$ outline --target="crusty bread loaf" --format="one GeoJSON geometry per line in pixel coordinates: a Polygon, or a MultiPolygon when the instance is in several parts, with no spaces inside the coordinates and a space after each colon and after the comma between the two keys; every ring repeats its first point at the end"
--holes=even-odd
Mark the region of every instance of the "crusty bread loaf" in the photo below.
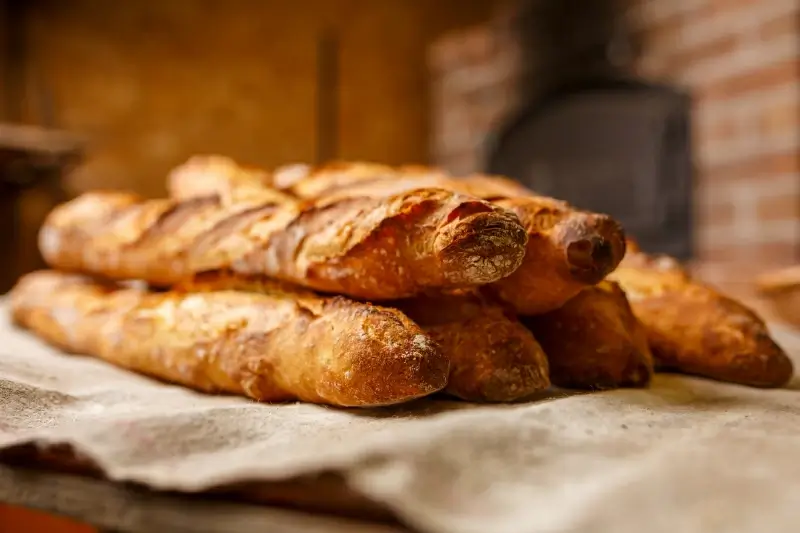
{"type": "Polygon", "coordinates": [[[740,303],[718,293],[709,287],[695,281],[672,259],[665,257],[652,257],[640,252],[631,252],[611,276],[625,291],[635,314],[644,325],[657,367],[756,387],[775,387],[784,385],[793,375],[793,363],[770,336],[765,323],[752,311],[740,303]]]}
{"type": "Polygon", "coordinates": [[[649,383],[653,373],[653,360],[644,328],[634,315],[624,293],[615,282],[603,281],[597,285],[585,289],[560,308],[542,315],[524,318],[524,322],[532,331],[544,349],[550,364],[551,381],[559,387],[586,389],[605,389],[621,387],[643,387],[649,383]]]}
{"type": "MultiPolygon", "coordinates": [[[[502,307],[489,301],[473,290],[460,295],[428,295],[392,302],[422,327],[440,346],[451,362],[451,371],[445,393],[468,401],[512,401],[549,387],[547,361],[539,345],[531,334],[516,318],[505,313],[502,307]]],[[[168,182],[170,193],[175,199],[190,199],[217,193],[226,202],[235,197],[254,196],[259,187],[269,194],[273,189],[263,185],[266,175],[240,167],[228,159],[219,157],[195,157],[171,173],[168,182]]],[[[262,279],[220,274],[205,276],[184,288],[191,290],[213,290],[232,289],[260,292],[260,283],[272,284],[262,279]]]]}
{"type": "Polygon", "coordinates": [[[582,290],[601,281],[616,268],[625,253],[624,233],[620,224],[609,216],[575,210],[565,203],[542,197],[517,197],[495,200],[494,203],[518,215],[529,236],[525,258],[521,266],[510,275],[492,284],[491,289],[499,298],[508,303],[520,314],[531,315],[540,314],[558,308],[582,290]]]}
{"type": "Polygon", "coordinates": [[[455,295],[428,295],[393,303],[403,312],[422,327],[429,336],[440,345],[442,352],[451,360],[451,371],[445,392],[461,399],[479,402],[501,402],[517,400],[548,388],[550,384],[547,358],[536,338],[516,317],[506,312],[501,306],[489,301],[477,292],[455,295]]]}
{"type": "Polygon", "coordinates": [[[577,210],[564,202],[540,196],[507,178],[478,175],[458,179],[447,176],[441,171],[419,167],[398,168],[366,163],[336,163],[317,168],[301,165],[283,167],[270,174],[263,173],[256,177],[271,186],[304,199],[328,199],[381,198],[422,187],[438,187],[483,199],[516,214],[526,230],[528,237],[526,252],[521,266],[509,275],[492,284],[489,290],[520,314],[533,315],[556,309],[583,289],[602,280],[618,265],[625,253],[625,237],[621,225],[609,216],[577,210]]]}
{"type": "MultiPolygon", "coordinates": [[[[313,199],[346,193],[371,195],[396,192],[420,186],[442,186],[473,196],[489,200],[521,197],[540,197],[536,193],[508,177],[491,175],[473,175],[466,177],[454,177],[441,169],[415,165],[407,165],[396,167],[381,164],[362,162],[333,162],[317,167],[303,164],[287,165],[269,172],[243,168],[228,158],[220,156],[195,156],[188,163],[203,161],[207,174],[222,175],[223,165],[230,165],[225,171],[227,183],[243,183],[236,176],[246,176],[242,171],[247,170],[246,179],[256,179],[274,190],[302,199],[313,199]]],[[[197,187],[191,196],[198,196],[197,187]]]]}
{"type": "Polygon", "coordinates": [[[331,195],[342,190],[347,190],[355,185],[367,185],[375,182],[394,181],[407,177],[430,179],[446,178],[447,174],[440,170],[421,166],[405,166],[400,169],[386,165],[373,163],[336,161],[318,167],[302,164],[297,164],[280,167],[269,173],[262,173],[260,177],[264,183],[272,188],[302,199],[314,199],[331,195]]]}
{"type": "Polygon", "coordinates": [[[214,195],[183,201],[141,199],[127,193],[89,192],[52,210],[40,232],[40,249],[51,267],[121,279],[142,279],[156,285],[170,286],[203,271],[229,269],[243,275],[264,275],[322,291],[373,300],[395,299],[412,296],[431,288],[455,288],[493,282],[513,272],[523,260],[527,236],[515,214],[471,197],[441,189],[419,188],[379,197],[333,198],[312,202],[284,202],[272,193],[245,195],[234,201],[214,195]]]}
{"type": "Polygon", "coordinates": [[[80,276],[42,270],[23,277],[11,292],[13,319],[46,340],[70,352],[95,356],[122,367],[202,391],[239,394],[261,401],[301,400],[340,406],[371,406],[393,404],[432,393],[445,387],[450,364],[430,338],[399,311],[337,298],[324,299],[276,285],[270,291],[263,285],[261,294],[227,291],[201,293],[153,292],[101,284],[80,276]]]}
{"type": "Polygon", "coordinates": [[[194,156],[171,171],[167,180],[167,187],[170,198],[178,200],[191,199],[212,196],[221,196],[225,205],[237,204],[241,202],[256,203],[272,203],[277,204],[295,201],[295,196],[282,192],[276,188],[262,186],[271,181],[270,174],[263,170],[244,166],[227,157],[211,155],[207,156],[194,156]]]}
{"type": "MultiPolygon", "coordinates": [[[[515,318],[506,314],[501,307],[488,301],[475,291],[459,295],[426,295],[391,303],[421,326],[427,335],[438,344],[442,352],[450,361],[450,375],[444,392],[452,396],[469,401],[482,402],[494,402],[513,401],[549,387],[547,359],[532,333],[515,318]]],[[[224,273],[209,273],[179,287],[183,291],[195,292],[231,290],[259,293],[272,291],[275,283],[263,278],[237,276],[224,273]]]]}

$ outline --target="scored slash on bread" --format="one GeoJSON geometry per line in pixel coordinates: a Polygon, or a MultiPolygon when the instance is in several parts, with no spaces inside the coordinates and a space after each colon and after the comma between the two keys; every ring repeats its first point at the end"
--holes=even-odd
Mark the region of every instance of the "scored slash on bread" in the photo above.
{"type": "Polygon", "coordinates": [[[341,297],[321,298],[309,293],[298,293],[278,284],[271,287],[263,284],[261,293],[218,291],[196,293],[154,292],[93,281],[86,277],[50,271],[40,271],[23,276],[11,292],[12,319],[49,342],[69,352],[94,356],[124,368],[204,392],[240,394],[261,401],[299,400],[349,407],[364,407],[396,404],[433,393],[445,387],[450,363],[429,336],[398,310],[354,302],[341,297]]]}
{"type": "MultiPolygon", "coordinates": [[[[513,401],[549,387],[547,359],[531,333],[514,317],[507,314],[501,306],[492,303],[473,290],[460,295],[427,295],[389,302],[423,327],[427,334],[436,341],[451,362],[451,370],[445,393],[469,401],[513,401]]],[[[234,198],[259,196],[259,187],[267,196],[280,193],[265,186],[260,171],[244,169],[225,158],[196,158],[175,170],[168,181],[168,188],[174,199],[185,200],[215,194],[224,202],[232,202],[234,198]]],[[[275,283],[264,278],[220,272],[207,274],[181,287],[186,290],[240,290],[258,292],[271,289],[275,283]]],[[[284,201],[295,202],[288,196],[284,201]]]]}
{"type": "MultiPolygon", "coordinates": [[[[518,269],[491,284],[488,290],[522,315],[535,315],[556,309],[585,288],[601,281],[618,265],[625,253],[625,235],[619,223],[609,216],[577,210],[565,202],[541,196],[506,178],[480,175],[454,179],[440,171],[418,167],[395,168],[367,163],[336,163],[317,168],[295,165],[281,168],[272,174],[262,173],[255,177],[284,192],[303,199],[344,198],[377,198],[389,196],[419,187],[438,187],[485,200],[516,215],[524,227],[528,237],[525,255],[518,269]]],[[[212,156],[206,160],[198,158],[188,164],[208,164],[217,159],[212,156]]]]}
{"type": "MultiPolygon", "coordinates": [[[[379,195],[413,186],[435,184],[492,202],[515,213],[525,227],[529,238],[523,263],[514,273],[490,285],[489,290],[521,315],[536,315],[556,310],[567,316],[573,306],[586,305],[579,292],[607,278],[619,282],[631,301],[633,311],[644,327],[658,367],[754,386],[780,386],[793,374],[792,362],[769,336],[762,320],[743,305],[691,280],[665,258],[648,258],[640,253],[637,246],[625,237],[621,227],[610,217],[576,210],[563,202],[539,196],[514,181],[502,177],[481,175],[455,179],[440,171],[421,167],[395,168],[380,165],[339,163],[316,168],[305,166],[287,167],[261,179],[270,180],[285,192],[301,197],[350,194],[379,195]],[[558,309],[576,295],[580,298],[562,311],[558,309]],[[631,247],[630,253],[619,268],[627,247],[631,247]]],[[[583,381],[580,375],[573,375],[568,377],[577,382],[583,381]]],[[[558,346],[552,346],[546,352],[557,350],[558,346]]]]}
{"type": "Polygon", "coordinates": [[[620,266],[610,277],[620,284],[630,300],[634,312],[644,326],[658,368],[702,376],[724,381],[759,387],[778,387],[788,383],[793,373],[793,364],[789,358],[770,336],[764,321],[744,305],[694,280],[671,257],[649,256],[639,251],[635,245],[620,266]]]}
{"type": "MultiPolygon", "coordinates": [[[[444,392],[464,400],[497,402],[517,400],[549,387],[547,360],[541,348],[531,333],[517,320],[504,314],[502,308],[488,303],[479,294],[471,293],[462,295],[426,296],[390,303],[420,326],[439,347],[450,362],[450,372],[444,392]]],[[[276,282],[261,277],[251,278],[219,272],[207,273],[179,287],[181,291],[195,292],[232,290],[259,293],[276,291],[276,282]]],[[[314,294],[294,291],[306,298],[314,298],[314,294]]]]}
{"type": "Polygon", "coordinates": [[[42,254],[54,268],[116,280],[119,284],[48,270],[24,276],[11,293],[14,321],[66,350],[90,354],[126,368],[204,391],[240,394],[264,401],[301,400],[341,406],[375,406],[402,402],[438,391],[472,401],[513,401],[549,386],[548,371],[556,385],[583,388],[646,386],[655,367],[761,387],[782,385],[792,376],[792,364],[753,312],[691,279],[673,260],[647,256],[626,240],[621,226],[608,216],[578,210],[563,202],[543,197],[504,177],[479,175],[457,178],[427,167],[340,163],[315,168],[299,164],[271,172],[243,167],[224,157],[198,156],[174,170],[169,179],[170,199],[146,200],[132,194],[100,191],[86,194],[51,211],[39,235],[42,254]],[[349,299],[383,301],[389,309],[349,299]],[[122,286],[133,279],[145,282],[145,288],[122,286]],[[323,297],[308,289],[341,296],[323,297]],[[171,289],[156,293],[146,286],[171,289]]]}
{"type": "Polygon", "coordinates": [[[474,198],[446,190],[422,187],[387,196],[335,198],[311,202],[283,202],[273,193],[243,194],[239,196],[205,196],[183,201],[142,199],[127,193],[99,192],[87,193],[52,210],[40,232],[40,250],[51,267],[121,279],[133,278],[164,286],[173,285],[204,271],[226,269],[245,275],[264,275],[321,291],[372,300],[386,300],[412,296],[431,288],[454,288],[489,283],[511,274],[523,260],[527,235],[515,214],[474,198]]]}
{"type": "Polygon", "coordinates": [[[551,344],[545,351],[556,366],[553,374],[562,386],[585,387],[646,386],[653,371],[649,353],[638,353],[632,343],[641,337],[624,296],[617,289],[616,298],[592,290],[590,286],[615,266],[625,247],[620,226],[608,217],[576,211],[563,202],[538,196],[509,179],[491,176],[474,176],[457,180],[423,168],[397,169],[375,164],[335,164],[315,171],[303,165],[283,168],[272,174],[254,169],[246,169],[224,157],[199,155],[171,173],[167,189],[179,199],[191,199],[214,193],[225,199],[244,191],[257,191],[259,186],[270,194],[290,193],[299,199],[316,197],[325,201],[363,197],[374,198],[387,197],[423,186],[445,188],[494,201],[516,212],[525,225],[530,240],[522,267],[508,278],[495,283],[488,294],[428,295],[391,303],[417,322],[439,343],[452,362],[447,393],[466,400],[507,401],[523,397],[546,387],[547,361],[535,336],[521,323],[493,301],[498,294],[530,312],[559,306],[569,299],[563,310],[554,310],[552,319],[567,328],[597,325],[611,329],[577,337],[569,347],[578,349],[580,353],[561,355],[565,348],[545,332],[541,333],[551,344]],[[591,359],[596,349],[608,349],[600,358],[591,359]],[[569,298],[588,286],[587,294],[569,298]],[[609,254],[603,258],[595,258],[603,249],[609,254]],[[593,247],[591,238],[600,243],[593,247]],[[580,338],[586,342],[575,345],[580,338]]]}

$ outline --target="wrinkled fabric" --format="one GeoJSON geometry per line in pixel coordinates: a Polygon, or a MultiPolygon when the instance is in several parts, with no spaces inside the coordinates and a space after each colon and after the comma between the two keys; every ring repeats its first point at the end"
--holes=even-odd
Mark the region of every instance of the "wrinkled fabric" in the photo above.
{"type": "MultiPolygon", "coordinates": [[[[344,410],[303,404],[265,405],[238,398],[209,396],[153,381],[90,358],[62,354],[9,324],[4,303],[0,315],[0,449],[24,443],[69,444],[94,461],[111,480],[137,482],[154,488],[192,492],[238,481],[270,481],[337,471],[354,490],[389,509],[414,528],[430,533],[621,532],[741,533],[794,532],[800,525],[800,379],[781,390],[760,390],[675,375],[659,375],[649,390],[624,390],[585,394],[554,393],[512,405],[478,405],[440,400],[422,400],[406,406],[371,410],[344,410]]],[[[776,338],[794,356],[800,355],[800,334],[776,329],[776,338]]]]}

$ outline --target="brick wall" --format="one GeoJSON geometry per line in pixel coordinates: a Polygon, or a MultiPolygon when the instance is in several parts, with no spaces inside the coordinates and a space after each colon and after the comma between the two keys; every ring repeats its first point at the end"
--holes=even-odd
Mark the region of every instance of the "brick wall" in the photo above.
{"type": "MultiPolygon", "coordinates": [[[[787,0],[638,0],[628,14],[643,39],[643,53],[636,69],[643,75],[691,89],[695,103],[693,112],[697,181],[696,193],[697,253],[701,272],[712,278],[747,279],[756,271],[796,261],[800,237],[800,1],[787,0]]],[[[493,27],[481,27],[443,37],[430,51],[430,64],[434,79],[433,160],[455,172],[479,171],[483,160],[482,141],[493,125],[515,105],[513,88],[519,69],[514,64],[513,44],[493,27]]]]}
{"type": "Polygon", "coordinates": [[[430,49],[428,57],[433,86],[431,90],[432,112],[431,158],[433,162],[455,173],[467,174],[482,169],[485,155],[484,145],[488,134],[512,112],[519,99],[517,88],[520,72],[519,51],[501,13],[494,24],[463,29],[440,38],[430,49]]]}
{"type": "Polygon", "coordinates": [[[796,0],[658,0],[642,3],[630,14],[644,36],[644,55],[639,66],[642,75],[668,80],[692,89],[694,99],[695,151],[698,170],[695,204],[697,219],[697,253],[708,276],[747,277],[754,271],[796,261],[800,231],[800,5],[796,0]]]}

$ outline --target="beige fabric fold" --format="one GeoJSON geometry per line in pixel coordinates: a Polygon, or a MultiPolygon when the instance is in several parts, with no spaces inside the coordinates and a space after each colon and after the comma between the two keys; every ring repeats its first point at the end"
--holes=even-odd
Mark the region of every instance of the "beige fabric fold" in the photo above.
{"type": "MultiPolygon", "coordinates": [[[[137,376],[89,358],[64,355],[9,324],[4,303],[0,309],[0,448],[28,442],[70,444],[96,462],[112,480],[137,482],[154,488],[196,491],[236,481],[277,480],[332,471],[340,473],[354,490],[394,511],[406,524],[430,533],[614,532],[727,533],[795,532],[800,526],[800,380],[783,390],[764,391],[673,375],[659,375],[650,390],[627,390],[588,394],[555,394],[515,405],[480,406],[430,399],[391,409],[351,411],[302,404],[264,405],[237,398],[206,396],[137,376]]],[[[800,355],[800,335],[776,329],[776,337],[792,355],[800,355]]]]}

